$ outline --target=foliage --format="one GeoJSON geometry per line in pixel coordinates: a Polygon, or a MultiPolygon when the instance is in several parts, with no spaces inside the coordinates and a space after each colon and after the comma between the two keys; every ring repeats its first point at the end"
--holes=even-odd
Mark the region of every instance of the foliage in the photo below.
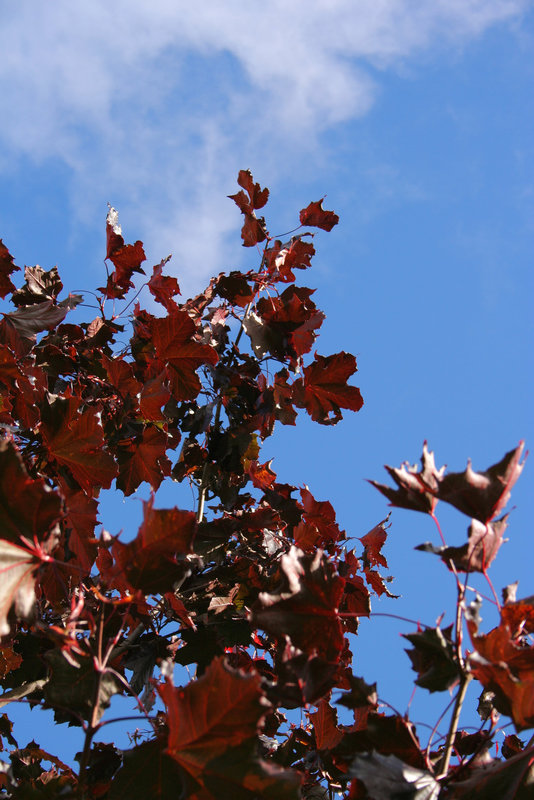
{"type": "Polygon", "coordinates": [[[234,200],[244,217],[242,243],[261,252],[257,270],[217,275],[200,295],[180,303],[178,280],[165,274],[163,260],[144,283],[162,317],[141,307],[137,296],[125,302],[146,257],[141,242],[125,244],[114,208],[107,217],[108,282],[96,292],[99,314],[89,323],[64,321],[83,298],[75,294],[61,300],[62,284],[56,268],[25,267],[24,284],[17,289],[10,278],[18,269],[5,245],[0,243],[0,293],[14,304],[0,323],[0,612],[2,705],[17,701],[54,710],[56,723],[74,726],[80,733],[79,769],[75,770],[33,741],[19,747],[7,713],[0,723],[7,758],[0,772],[0,794],[15,798],[167,798],[220,799],[371,798],[527,798],[534,780],[534,748],[509,734],[501,758],[489,756],[500,712],[511,717],[518,733],[534,725],[534,649],[527,637],[534,629],[533,598],[517,602],[510,589],[501,608],[500,626],[483,635],[479,630],[478,600],[467,604],[467,576],[475,570],[486,574],[501,544],[507,517],[498,517],[520,472],[522,444],[485,472],[444,473],[425,446],[421,467],[387,468],[398,488],[376,485],[394,505],[434,514],[439,499],[473,518],[464,547],[424,545],[452,571],[457,587],[456,625],[427,627],[405,634],[417,684],[432,692],[455,691],[455,702],[446,741],[421,743],[411,720],[386,710],[375,687],[352,673],[350,634],[357,633],[359,617],[370,617],[372,596],[390,594],[383,550],[389,527],[385,519],[351,547],[329,501],[316,499],[310,490],[283,483],[259,452],[278,424],[295,425],[300,410],[322,425],[338,424],[344,410],[358,411],[363,403],[359,390],[349,382],[357,367],[352,354],[311,355],[324,315],[312,301],[313,290],[296,285],[296,272],[308,269],[315,252],[310,226],[330,231],[339,219],[318,200],[300,212],[300,226],[287,241],[271,237],[259,212],[270,195],[241,170],[234,200]],[[99,528],[99,491],[113,485],[128,497],[146,481],[152,488],[137,535],[124,540],[99,528]],[[112,719],[113,697],[130,694],[152,733],[125,752],[97,740],[100,729],[112,719]],[[196,486],[197,510],[156,507],[155,493],[166,478],[196,486]],[[467,684],[474,679],[485,689],[480,731],[469,734],[457,727],[467,684]],[[196,676],[183,686],[174,686],[175,665],[194,666],[196,676]],[[349,710],[351,724],[339,724],[335,703],[349,710]],[[127,311],[132,315],[129,343],[121,349],[127,311]],[[468,629],[472,652],[462,642],[468,629]],[[294,709],[304,710],[298,725],[294,709]]]}

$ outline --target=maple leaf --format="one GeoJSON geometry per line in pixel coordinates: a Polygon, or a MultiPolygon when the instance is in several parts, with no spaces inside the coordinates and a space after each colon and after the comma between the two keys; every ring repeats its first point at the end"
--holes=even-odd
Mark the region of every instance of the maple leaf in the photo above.
{"type": "Polygon", "coordinates": [[[24,286],[13,293],[12,300],[16,306],[24,306],[43,302],[47,300],[55,301],[63,286],[58,273],[57,267],[53,267],[51,270],[47,271],[38,265],[31,267],[25,266],[24,274],[26,282],[24,286]]]}
{"type": "Polygon", "coordinates": [[[9,617],[13,616],[17,619],[27,619],[32,616],[36,598],[35,591],[36,573],[41,561],[31,552],[27,548],[18,546],[0,538],[0,574],[1,578],[0,599],[0,638],[10,633],[9,617]]]}
{"type": "Polygon", "coordinates": [[[415,684],[427,689],[429,692],[444,691],[451,688],[458,682],[460,675],[451,639],[452,625],[442,631],[439,627],[433,628],[426,628],[421,632],[402,635],[413,645],[413,649],[404,651],[409,655],[413,670],[419,674],[415,684]]]}
{"type": "Polygon", "coordinates": [[[379,753],[368,753],[355,756],[347,774],[362,781],[370,795],[377,800],[395,800],[401,797],[405,797],[411,800],[437,800],[442,788],[429,771],[414,768],[393,755],[383,755],[379,753]]]}
{"type": "Polygon", "coordinates": [[[170,475],[171,469],[171,463],[166,455],[167,441],[167,434],[152,426],[146,426],[141,435],[137,437],[128,445],[117,450],[118,472],[116,486],[127,496],[133,494],[142,482],[147,481],[155,492],[158,489],[164,477],[170,475]]]}
{"type": "Polygon", "coordinates": [[[304,368],[304,377],[293,382],[292,400],[297,407],[306,409],[313,420],[323,424],[335,424],[342,419],[341,408],[357,411],[363,406],[363,400],[358,388],[347,385],[347,380],[356,370],[356,360],[354,356],[344,352],[326,357],[315,354],[315,361],[309,366],[304,368]]]}
{"type": "Polygon", "coordinates": [[[332,211],[327,211],[322,208],[322,204],[324,197],[321,200],[312,202],[304,209],[300,210],[300,221],[302,225],[318,227],[328,232],[339,222],[339,216],[332,211]]]}
{"type": "MultiPolygon", "coordinates": [[[[3,319],[0,323],[0,340],[9,346],[17,356],[23,356],[27,354],[36,340],[36,335],[45,330],[52,330],[64,319],[69,310],[69,305],[55,305],[51,299],[38,304],[23,307],[14,312],[3,314],[3,319]]],[[[73,304],[79,302],[76,296],[73,296],[73,304]]]]}
{"type": "Polygon", "coordinates": [[[434,553],[439,555],[447,566],[452,570],[452,564],[459,571],[468,573],[473,572],[480,572],[485,573],[488,568],[495,558],[503,540],[503,534],[507,527],[508,514],[500,519],[485,524],[474,518],[468,530],[468,542],[460,547],[446,546],[437,547],[429,543],[419,545],[415,549],[434,553]]]}
{"type": "Polygon", "coordinates": [[[315,253],[315,249],[311,243],[303,241],[301,237],[297,236],[283,246],[280,241],[276,241],[274,246],[266,251],[266,257],[268,269],[273,273],[273,277],[285,282],[291,282],[295,280],[294,269],[305,269],[311,266],[311,259],[315,253]]]}
{"type": "Polygon", "coordinates": [[[421,459],[421,470],[418,471],[417,465],[411,466],[406,462],[399,468],[393,468],[386,465],[385,468],[399,488],[395,489],[371,480],[369,482],[383,494],[390,501],[390,505],[418,511],[429,514],[433,514],[437,501],[438,488],[443,478],[445,466],[438,470],[435,465],[434,455],[433,451],[428,451],[426,440],[423,446],[423,453],[421,459]]]}
{"type": "Polygon", "coordinates": [[[7,294],[15,291],[15,287],[9,276],[16,271],[20,271],[20,268],[14,264],[14,260],[9,251],[0,238],[0,297],[5,298],[7,294]]]}
{"type": "Polygon", "coordinates": [[[163,275],[163,268],[170,259],[169,256],[153,267],[153,273],[151,278],[148,283],[148,287],[155,300],[164,306],[169,313],[173,313],[177,309],[177,305],[173,298],[176,294],[180,294],[180,290],[178,282],[175,277],[163,275]]]}
{"type": "MultiPolygon", "coordinates": [[[[64,522],[65,529],[68,533],[68,549],[75,554],[77,563],[85,572],[89,573],[97,554],[96,542],[94,538],[94,533],[97,522],[98,501],[89,497],[82,491],[71,493],[67,497],[67,512],[64,522]]],[[[68,494],[64,489],[64,494],[68,494]]]]}
{"type": "Polygon", "coordinates": [[[119,299],[124,297],[127,292],[133,285],[131,278],[134,272],[145,274],[140,264],[146,259],[142,242],[138,240],[132,245],[126,245],[122,236],[122,231],[118,221],[118,212],[110,205],[106,221],[106,237],[107,241],[106,256],[113,263],[115,270],[109,275],[106,287],[98,288],[106,297],[119,299]]]}
{"type": "Polygon", "coordinates": [[[176,400],[185,400],[194,399],[200,390],[201,386],[196,370],[200,365],[207,364],[215,365],[219,358],[215,349],[209,345],[201,344],[193,339],[196,332],[196,325],[186,311],[178,311],[163,319],[153,319],[151,326],[153,341],[158,358],[168,365],[169,378],[173,395],[176,400]]]}
{"type": "Polygon", "coordinates": [[[304,487],[300,491],[304,512],[302,521],[294,528],[293,535],[296,545],[304,551],[311,552],[318,548],[328,549],[343,536],[336,522],[335,512],[331,504],[327,501],[316,501],[308,488],[304,487]]]}
{"type": "Polygon", "coordinates": [[[336,747],[343,737],[343,733],[339,730],[337,720],[337,714],[336,710],[332,708],[326,699],[322,699],[319,703],[316,712],[309,713],[310,719],[313,725],[315,735],[316,745],[318,750],[330,750],[336,747]]]}
{"type": "Polygon", "coordinates": [[[0,443],[0,529],[2,538],[16,544],[20,544],[20,537],[24,537],[31,542],[36,541],[42,542],[55,527],[56,523],[64,516],[60,494],[49,487],[42,478],[33,479],[28,475],[19,451],[11,439],[2,439],[0,443]]]}
{"type": "Polygon", "coordinates": [[[483,472],[475,472],[472,468],[469,460],[466,470],[461,473],[451,473],[442,478],[439,485],[438,498],[452,505],[463,513],[484,523],[491,521],[503,510],[509,500],[511,489],[520,475],[524,466],[525,460],[520,461],[525,442],[521,441],[516,448],[508,452],[501,461],[493,465],[483,472]]]}
{"type": "Polygon", "coordinates": [[[227,300],[232,304],[244,308],[251,302],[255,295],[255,291],[250,285],[245,276],[241,272],[233,271],[228,275],[221,273],[217,281],[214,291],[214,293],[227,300]]]}
{"type": "Polygon", "coordinates": [[[293,545],[289,552],[281,557],[280,567],[281,587],[276,593],[261,592],[251,617],[253,624],[271,633],[282,643],[288,636],[294,646],[309,654],[316,654],[330,661],[338,661],[343,648],[343,635],[341,623],[337,613],[345,582],[335,571],[334,567],[327,562],[319,549],[312,555],[307,555],[293,545]]]}
{"type": "Polygon", "coordinates": [[[521,639],[513,638],[505,616],[501,618],[500,625],[485,635],[478,634],[479,621],[477,604],[467,609],[466,617],[467,625],[475,651],[469,658],[470,667],[474,676],[486,689],[495,693],[494,704],[496,709],[512,718],[517,731],[534,726],[534,645],[528,645],[521,639]]]}
{"type": "Polygon", "coordinates": [[[260,687],[260,676],[256,674],[244,674],[227,666],[223,658],[215,658],[202,677],[178,689],[167,683],[157,688],[167,708],[168,742],[166,751],[195,783],[206,790],[198,793],[198,800],[230,800],[234,797],[297,800],[299,779],[294,773],[278,768],[259,759],[255,754],[253,746],[260,728],[260,722],[270,708],[260,687]]]}
{"type": "Polygon", "coordinates": [[[131,585],[136,589],[141,589],[147,594],[165,593],[172,589],[174,583],[183,578],[189,567],[183,558],[192,551],[192,544],[197,528],[195,513],[176,508],[166,509],[153,509],[153,496],[148,501],[143,501],[143,522],[135,539],[127,544],[116,541],[112,547],[118,563],[118,570],[124,574],[131,585]]]}
{"type": "Polygon", "coordinates": [[[109,488],[117,472],[117,468],[114,459],[106,449],[100,414],[95,408],[88,408],[80,413],[80,399],[74,396],[50,396],[42,411],[41,434],[49,454],[58,464],[66,466],[81,488],[90,496],[97,487],[109,488]]]}
{"type": "Polygon", "coordinates": [[[229,196],[236,204],[245,217],[245,221],[241,233],[243,241],[243,246],[249,247],[254,246],[267,238],[264,217],[257,218],[254,211],[261,208],[266,204],[269,194],[268,189],[261,189],[258,183],[254,183],[251,173],[247,170],[240,170],[238,177],[238,183],[248,194],[248,196],[243,190],[234,195],[229,196]]]}

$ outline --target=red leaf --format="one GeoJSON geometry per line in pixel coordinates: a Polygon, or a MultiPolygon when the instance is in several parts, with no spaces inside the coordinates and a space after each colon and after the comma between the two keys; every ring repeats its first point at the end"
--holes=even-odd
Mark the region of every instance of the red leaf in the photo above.
{"type": "Polygon", "coordinates": [[[0,638],[10,633],[10,625],[8,619],[11,615],[18,619],[27,619],[32,615],[35,601],[35,574],[40,562],[36,557],[25,548],[13,544],[0,538],[0,638]]]}
{"type": "Polygon", "coordinates": [[[264,699],[258,674],[244,674],[225,665],[224,659],[216,657],[201,677],[182,688],[175,688],[168,683],[157,688],[167,708],[168,741],[167,752],[183,769],[191,781],[203,787],[188,796],[200,800],[221,800],[225,798],[263,798],[271,800],[297,800],[299,779],[295,774],[258,759],[255,750],[260,724],[269,707],[264,699]]]}
{"type": "Polygon", "coordinates": [[[511,489],[521,474],[525,461],[519,463],[524,447],[522,440],[517,447],[506,454],[503,459],[483,472],[477,472],[473,471],[469,460],[467,468],[463,473],[450,473],[441,480],[438,491],[438,498],[452,505],[464,513],[484,523],[488,522],[496,517],[506,505],[509,499],[511,489]]]}
{"type": "Polygon", "coordinates": [[[421,459],[422,468],[418,472],[417,465],[411,466],[406,462],[398,469],[386,465],[385,468],[393,479],[399,488],[393,489],[385,485],[380,484],[374,481],[368,481],[390,500],[390,505],[418,511],[425,513],[433,514],[437,501],[437,494],[440,483],[443,479],[445,468],[436,469],[433,451],[428,451],[426,440],[423,446],[423,453],[421,459]]]}
{"type": "Polygon", "coordinates": [[[304,209],[300,213],[300,221],[302,225],[318,227],[329,232],[339,221],[339,216],[332,211],[327,211],[322,208],[322,204],[324,197],[321,200],[312,202],[304,209]]]}
{"type": "Polygon", "coordinates": [[[117,487],[127,496],[131,495],[144,481],[148,482],[154,491],[158,489],[164,477],[169,475],[171,470],[171,464],[166,455],[167,441],[167,434],[152,426],[147,426],[140,437],[136,438],[129,446],[118,450],[117,455],[119,467],[119,473],[117,477],[117,487]]]}
{"type": "Polygon", "coordinates": [[[265,206],[268,200],[269,195],[269,191],[267,188],[261,189],[259,183],[255,183],[251,173],[249,170],[240,170],[237,181],[240,186],[248,193],[250,200],[251,207],[254,209],[259,209],[265,206]]]}
{"type": "Polygon", "coordinates": [[[173,313],[177,308],[176,302],[172,299],[176,294],[180,294],[180,290],[178,282],[176,278],[171,276],[165,276],[162,274],[163,268],[170,258],[170,256],[153,267],[153,274],[147,286],[157,302],[163,305],[169,313],[173,313]]]}
{"type": "Polygon", "coordinates": [[[97,522],[98,501],[89,497],[83,492],[77,492],[68,496],[67,501],[67,515],[63,524],[68,532],[68,547],[76,556],[77,562],[84,571],[89,572],[95,560],[97,553],[97,548],[94,533],[97,522]]]}
{"type": "Polygon", "coordinates": [[[141,240],[132,245],[125,245],[118,219],[118,212],[110,206],[106,221],[106,232],[107,242],[106,259],[111,260],[116,269],[109,275],[106,287],[99,288],[108,298],[122,298],[133,285],[131,279],[133,272],[145,273],[139,265],[146,259],[141,240]]]}
{"type": "Polygon", "coordinates": [[[485,524],[474,518],[468,530],[468,542],[460,547],[436,547],[429,543],[417,547],[416,549],[435,553],[439,555],[451,570],[451,561],[458,571],[469,573],[474,572],[480,572],[485,573],[487,569],[494,560],[503,541],[503,535],[507,527],[508,514],[501,519],[485,524]]]}
{"type": "Polygon", "coordinates": [[[0,530],[2,538],[16,544],[20,544],[20,537],[23,536],[30,541],[43,541],[63,515],[61,498],[57,492],[51,490],[41,478],[33,479],[28,475],[19,452],[11,440],[4,439],[0,441],[0,530]]]}
{"type": "Polygon", "coordinates": [[[342,417],[341,408],[357,411],[362,407],[363,402],[359,389],[355,387],[347,385],[347,380],[356,370],[356,359],[350,354],[343,352],[325,358],[315,354],[315,361],[309,366],[304,369],[304,377],[294,382],[292,399],[297,407],[305,408],[313,420],[323,424],[336,424],[342,417]]]}
{"type": "Polygon", "coordinates": [[[0,238],[0,297],[5,298],[7,294],[15,291],[15,287],[9,277],[13,272],[21,270],[20,268],[14,264],[14,260],[9,251],[0,238]]]}
{"type": "Polygon", "coordinates": [[[371,566],[375,566],[379,565],[387,568],[388,566],[386,559],[380,551],[387,539],[387,534],[384,526],[387,521],[387,518],[377,525],[367,534],[363,537],[359,538],[364,547],[364,552],[362,559],[371,566]]]}
{"type": "Polygon", "coordinates": [[[343,535],[335,521],[335,512],[331,504],[327,501],[316,501],[308,488],[304,487],[301,491],[301,495],[304,511],[304,518],[295,528],[293,534],[296,545],[305,551],[310,552],[320,547],[326,549],[340,539],[343,535]]]}
{"type": "Polygon", "coordinates": [[[196,325],[186,311],[178,311],[163,319],[152,319],[152,337],[158,358],[168,365],[170,381],[173,395],[176,400],[194,399],[200,390],[201,386],[196,371],[203,364],[216,364],[218,360],[217,352],[209,345],[201,344],[194,340],[196,325]]]}
{"type": "Polygon", "coordinates": [[[184,556],[192,552],[192,545],[197,526],[195,513],[176,508],[166,509],[153,509],[153,497],[149,501],[143,501],[144,519],[135,539],[128,544],[114,543],[113,550],[122,571],[131,585],[136,589],[141,589],[147,594],[162,594],[172,590],[174,582],[183,577],[186,571],[184,556]]]}
{"type": "Polygon", "coordinates": [[[256,461],[251,461],[248,472],[254,486],[264,491],[274,483],[276,479],[276,474],[270,467],[271,461],[267,462],[264,464],[260,464],[256,461]]]}
{"type": "Polygon", "coordinates": [[[467,623],[472,642],[476,651],[469,660],[472,673],[485,688],[495,693],[494,705],[500,711],[512,717],[517,731],[534,726],[534,645],[527,645],[522,639],[513,639],[505,617],[501,619],[501,624],[486,635],[478,635],[478,616],[476,612],[467,614],[467,623]]]}
{"type": "Polygon", "coordinates": [[[287,635],[294,646],[309,654],[315,653],[330,661],[338,661],[343,649],[343,635],[341,623],[337,613],[345,582],[335,571],[334,567],[327,562],[320,550],[313,555],[306,555],[293,545],[288,553],[281,557],[281,573],[282,585],[276,593],[260,593],[252,618],[253,624],[273,634],[282,643],[287,635]]]}
{"type": "Polygon", "coordinates": [[[76,397],[70,396],[63,398],[57,397],[43,407],[41,429],[44,443],[50,455],[58,464],[66,466],[83,490],[90,495],[99,487],[109,488],[118,470],[113,458],[105,448],[104,436],[99,412],[91,407],[80,413],[80,400],[76,397]]]}
{"type": "Polygon", "coordinates": [[[319,702],[317,711],[309,714],[314,728],[316,744],[317,750],[321,751],[330,750],[336,747],[344,736],[337,726],[337,714],[336,710],[332,708],[327,700],[324,699],[319,702]]]}
{"type": "Polygon", "coordinates": [[[158,422],[166,419],[162,409],[171,397],[171,393],[165,384],[165,373],[163,372],[154,378],[145,382],[140,393],[140,412],[144,420],[148,420],[158,422]]]}

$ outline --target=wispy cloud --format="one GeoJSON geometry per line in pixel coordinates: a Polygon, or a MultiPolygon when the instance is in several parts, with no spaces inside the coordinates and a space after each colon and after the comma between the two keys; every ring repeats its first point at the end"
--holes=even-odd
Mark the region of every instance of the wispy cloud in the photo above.
{"type": "Polygon", "coordinates": [[[176,267],[205,277],[224,263],[226,234],[236,226],[236,214],[224,198],[239,167],[261,164],[270,177],[283,174],[295,161],[295,154],[311,154],[322,131],[366,113],[372,106],[382,70],[395,69],[432,50],[462,46],[491,26],[519,18],[527,0],[358,0],[325,0],[316,2],[269,0],[261,5],[232,0],[194,3],[171,0],[117,0],[112,5],[102,0],[77,5],[67,0],[44,4],[21,0],[2,8],[3,50],[0,71],[3,118],[0,134],[4,154],[0,166],[21,156],[35,160],[60,159],[70,169],[73,205],[79,220],[94,215],[95,204],[105,198],[117,203],[143,237],[158,239],[158,248],[174,250],[176,267]]]}

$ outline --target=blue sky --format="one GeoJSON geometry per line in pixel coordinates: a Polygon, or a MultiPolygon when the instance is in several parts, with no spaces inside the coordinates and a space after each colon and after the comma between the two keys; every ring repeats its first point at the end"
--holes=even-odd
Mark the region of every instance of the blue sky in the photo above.
{"type": "MultiPolygon", "coordinates": [[[[215,271],[255,267],[255,254],[240,247],[238,211],[225,196],[234,192],[238,169],[247,168],[272,191],[267,213],[272,233],[294,228],[299,209],[327,194],[326,205],[342,217],[333,233],[316,236],[317,256],[303,283],[317,288],[316,303],[328,314],[317,350],[324,355],[344,349],[358,355],[358,382],[366,403],[361,412],[331,430],[303,421],[294,429],[285,428],[263,450],[282,480],[309,487],[318,499],[330,499],[347,534],[359,538],[387,514],[386,502],[363,478],[385,479],[382,465],[417,461],[426,437],[439,463],[461,471],[469,455],[480,470],[497,461],[522,438],[533,448],[533,324],[534,164],[532,138],[534,118],[534,6],[526,0],[350,0],[307,3],[180,2],[120,0],[112,4],[33,3],[21,0],[0,7],[3,52],[0,69],[3,120],[0,130],[0,235],[19,264],[57,265],[67,289],[90,289],[103,283],[104,227],[108,200],[118,209],[126,240],[143,239],[150,264],[173,252],[171,264],[186,296],[200,289],[215,271]]],[[[395,509],[386,552],[399,600],[375,602],[374,609],[433,623],[454,601],[454,584],[440,562],[412,547],[435,536],[430,519],[395,509]]],[[[379,618],[363,624],[355,650],[355,673],[378,682],[380,696],[404,712],[414,678],[398,634],[414,627],[379,618]]],[[[529,462],[513,493],[509,538],[492,570],[496,589],[519,579],[519,596],[532,595],[532,466],[529,462]]],[[[100,518],[111,532],[135,526],[140,503],[107,493],[100,518]]],[[[444,703],[417,690],[412,717],[432,723],[444,703]]],[[[452,545],[465,540],[465,519],[453,512],[443,514],[446,537],[452,545]]],[[[174,485],[163,488],[160,505],[179,503],[174,485]]],[[[497,620],[488,603],[482,613],[489,628],[497,620]]]]}

